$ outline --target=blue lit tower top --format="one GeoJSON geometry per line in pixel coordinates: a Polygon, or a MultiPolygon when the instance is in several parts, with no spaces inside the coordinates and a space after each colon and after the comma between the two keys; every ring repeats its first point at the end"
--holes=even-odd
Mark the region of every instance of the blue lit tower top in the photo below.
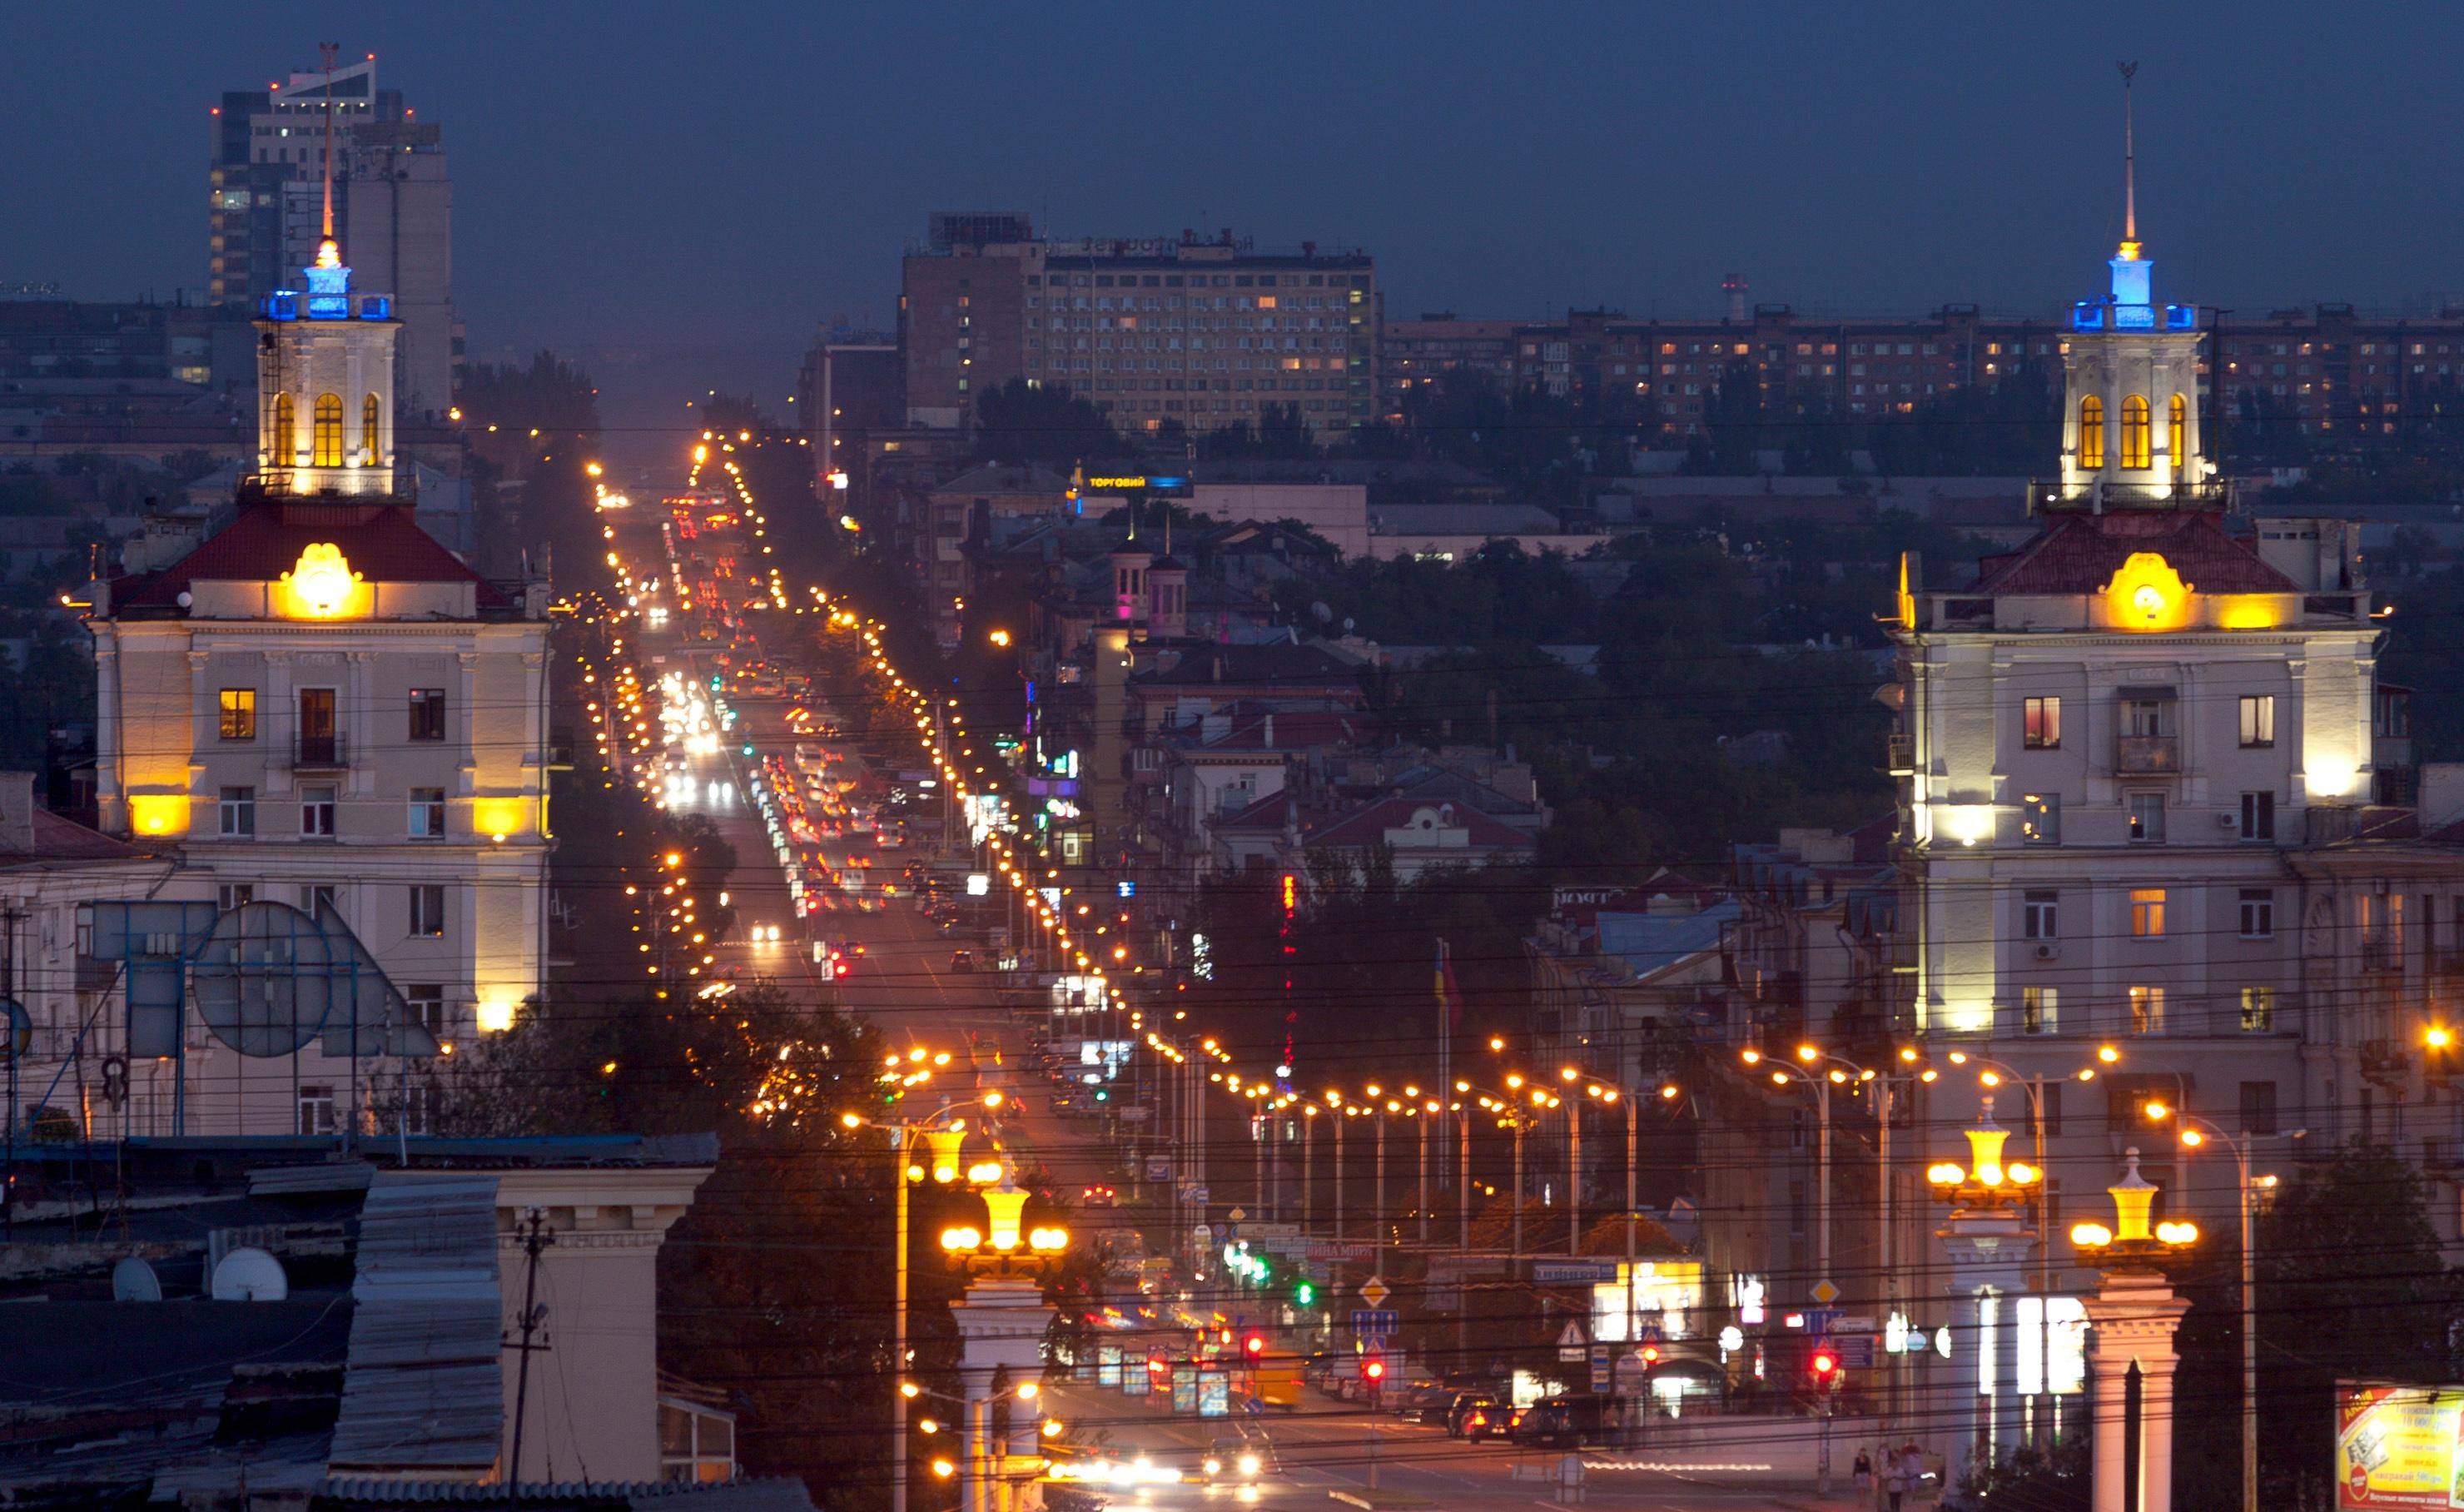
{"type": "Polygon", "coordinates": [[[2124,64],[2124,224],[2123,239],[2109,262],[2110,283],[2106,298],[2075,303],[2065,346],[2066,404],[2059,489],[2038,502],[2148,506],[2194,503],[2209,497],[2211,469],[2201,448],[2198,359],[2198,312],[2194,305],[2156,305],[2152,296],[2152,262],[2145,256],[2136,218],[2135,139],[2131,110],[2131,85],[2136,64],[2124,64]]]}

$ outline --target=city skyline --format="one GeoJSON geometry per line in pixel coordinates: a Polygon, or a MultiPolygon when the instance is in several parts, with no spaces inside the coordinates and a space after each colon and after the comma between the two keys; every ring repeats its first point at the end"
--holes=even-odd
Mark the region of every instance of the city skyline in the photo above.
{"type": "MultiPolygon", "coordinates": [[[[783,400],[816,321],[887,327],[895,316],[898,256],[935,210],[1024,209],[1052,236],[1211,235],[1226,225],[1263,249],[1359,248],[1379,258],[1388,318],[1438,310],[1520,319],[1604,304],[1639,317],[1714,314],[1725,275],[1747,277],[1754,299],[1823,313],[1917,313],[1955,301],[2015,312],[2062,308],[2121,228],[2118,56],[2139,57],[2143,219],[2169,296],[2249,310],[2325,300],[2424,314],[2445,294],[2431,249],[2456,239],[2464,211],[2409,189],[2431,175],[2434,134],[2406,123],[2438,48],[2365,56],[2363,39],[2330,35],[2285,47],[2292,9],[2267,6],[2230,35],[2148,34],[2145,12],[2119,9],[2097,54],[2043,52],[2023,21],[1926,7],[1882,32],[1808,13],[1748,55],[1765,16],[1597,22],[1504,33],[1476,24],[1345,36],[1357,74],[1326,99],[1326,131],[1306,128],[1294,75],[1251,99],[1236,67],[1164,86],[1150,60],[1204,39],[1147,19],[1048,30],[986,16],[956,56],[916,64],[935,40],[899,17],[853,16],[841,35],[768,7],[744,9],[735,31],[606,28],[577,37],[545,7],[488,19],[498,43],[471,47],[472,10],[396,15],[278,6],[243,31],[162,9],[156,28],[182,44],[109,60],[102,38],[33,16],[19,24],[62,68],[0,107],[18,137],[81,145],[28,163],[29,203],[0,233],[0,281],[55,284],[66,299],[195,298],[205,281],[204,208],[193,187],[220,91],[313,64],[320,38],[373,53],[456,142],[456,272],[473,361],[558,348],[600,377],[617,426],[658,423],[691,382],[783,400]],[[1593,91],[1553,73],[1568,57],[1750,56],[1761,84],[1717,62],[1700,78],[1649,67],[1593,91]],[[113,67],[140,108],[84,121],[66,83],[113,67]],[[731,116],[744,153],[712,152],[693,114],[731,116]],[[914,84],[940,79],[957,106],[917,119],[914,84]],[[1503,88],[1531,100],[1529,113],[1471,109],[1503,88]],[[2399,205],[2411,231],[2349,237],[2399,205]],[[825,77],[834,48],[888,63],[825,77]],[[1020,82],[1042,61],[1065,86],[1049,98],[1020,82]],[[79,191],[99,172],[125,193],[79,191]],[[1091,103],[1072,78],[1110,80],[1091,103]],[[610,300],[627,286],[674,297],[610,300]]],[[[1296,14],[1231,45],[1270,55],[1307,23],[1296,14]]],[[[2456,25],[2447,12],[2409,6],[2420,24],[2394,33],[2426,37],[2456,25]]]]}

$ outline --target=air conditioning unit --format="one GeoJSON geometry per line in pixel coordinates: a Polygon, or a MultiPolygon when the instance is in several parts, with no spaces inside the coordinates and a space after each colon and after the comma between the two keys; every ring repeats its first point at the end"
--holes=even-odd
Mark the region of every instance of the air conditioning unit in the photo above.
{"type": "Polygon", "coordinates": [[[2219,812],[2216,816],[2219,826],[2227,830],[2236,829],[2240,823],[2239,815],[2233,811],[2219,812]]]}
{"type": "Polygon", "coordinates": [[[2059,959],[2060,947],[2057,942],[2042,941],[2035,944],[2034,947],[2035,960],[2046,961],[2059,959]]]}

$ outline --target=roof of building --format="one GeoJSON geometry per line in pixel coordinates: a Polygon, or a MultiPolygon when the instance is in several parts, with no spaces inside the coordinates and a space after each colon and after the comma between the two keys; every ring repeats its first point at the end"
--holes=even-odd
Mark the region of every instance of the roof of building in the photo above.
{"type": "Polygon", "coordinates": [[[2209,593],[2299,593],[2299,585],[2261,560],[2250,545],[2228,534],[2217,512],[2189,509],[2151,509],[2052,514],[2040,535],[2016,551],[1984,559],[1971,591],[1995,594],[2061,595],[2091,593],[2103,589],[2131,554],[2159,553],[2190,588],[2209,593]]]}
{"type": "Polygon", "coordinates": [[[353,570],[372,582],[470,584],[475,586],[477,606],[484,610],[511,609],[513,601],[420,528],[407,500],[364,501],[261,497],[245,500],[232,522],[169,567],[113,580],[113,609],[173,608],[196,581],[271,582],[293,569],[308,545],[328,542],[338,546],[353,570]]]}
{"type": "Polygon", "coordinates": [[[1725,926],[1742,917],[1743,906],[1734,901],[1727,901],[1685,914],[1601,911],[1596,917],[1599,954],[1622,958],[1639,977],[1648,977],[1704,952],[1718,949],[1725,926]]]}
{"type": "Polygon", "coordinates": [[[33,844],[30,850],[17,850],[0,837],[0,870],[31,865],[54,865],[65,862],[97,862],[151,858],[149,852],[47,811],[36,808],[32,815],[33,844]]]}
{"type": "Polygon", "coordinates": [[[933,496],[1020,494],[1060,497],[1070,487],[1067,479],[1048,469],[1030,464],[995,462],[979,465],[931,488],[933,496]]]}
{"type": "Polygon", "coordinates": [[[495,1226],[495,1176],[376,1172],[362,1208],[352,1323],[343,1390],[328,1458],[330,1463],[375,1470],[488,1471],[500,1456],[504,1389],[501,1362],[502,1313],[495,1226]]]}
{"type": "Polygon", "coordinates": [[[1465,830],[1471,851],[1529,850],[1534,844],[1533,837],[1468,806],[1395,796],[1344,812],[1311,829],[1306,837],[1309,845],[1340,848],[1362,846],[1384,839],[1391,833],[1419,827],[1419,814],[1428,810],[1434,826],[1465,830]]]}
{"type": "Polygon", "coordinates": [[[1320,644],[1285,639],[1261,645],[1199,644],[1188,647],[1168,666],[1161,665],[1132,678],[1133,686],[1164,689],[1208,684],[1320,686],[1338,683],[1349,686],[1357,679],[1357,667],[1320,644]]]}

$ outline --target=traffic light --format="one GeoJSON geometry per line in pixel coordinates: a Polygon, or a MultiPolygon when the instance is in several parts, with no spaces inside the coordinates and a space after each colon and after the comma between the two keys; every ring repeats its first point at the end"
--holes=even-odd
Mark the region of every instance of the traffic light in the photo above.
{"type": "Polygon", "coordinates": [[[1386,1372],[1386,1366],[1381,1356],[1372,1355],[1365,1358],[1362,1367],[1363,1377],[1374,1387],[1383,1382],[1386,1372]]]}
{"type": "Polygon", "coordinates": [[[1812,1370],[1817,1387],[1823,1390],[1830,1390],[1837,1384],[1840,1372],[1839,1357],[1837,1349],[1827,1344],[1816,1346],[1811,1358],[1812,1370]]]}
{"type": "Polygon", "coordinates": [[[1304,1277],[1296,1281],[1293,1292],[1293,1299],[1296,1305],[1302,1308],[1309,1308],[1314,1305],[1316,1299],[1316,1289],[1312,1281],[1304,1277]]]}
{"type": "Polygon", "coordinates": [[[1245,1336],[1243,1342],[1243,1352],[1253,1363],[1262,1357],[1265,1346],[1265,1340],[1259,1334],[1252,1333],[1245,1336]]]}
{"type": "Polygon", "coordinates": [[[1661,1356],[1660,1345],[1655,1343],[1646,1343],[1641,1347],[1639,1352],[1643,1365],[1647,1367],[1653,1367],[1660,1363],[1661,1356]]]}

